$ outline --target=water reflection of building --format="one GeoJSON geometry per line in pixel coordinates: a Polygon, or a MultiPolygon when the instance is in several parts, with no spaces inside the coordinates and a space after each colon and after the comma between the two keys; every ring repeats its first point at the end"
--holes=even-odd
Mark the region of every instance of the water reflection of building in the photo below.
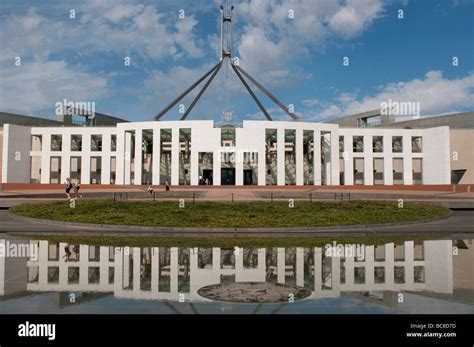
{"type": "Polygon", "coordinates": [[[312,291],[310,299],[338,297],[342,294],[387,304],[393,303],[395,296],[389,292],[418,291],[449,294],[453,292],[453,262],[452,241],[439,240],[435,241],[406,241],[399,244],[390,243],[378,246],[365,246],[365,258],[345,257],[327,257],[322,247],[307,248],[303,247],[243,249],[156,247],[120,247],[57,244],[46,241],[37,241],[39,248],[38,259],[28,261],[28,282],[27,287],[28,291],[87,292],[105,293],[112,292],[117,298],[207,301],[196,293],[203,286],[226,282],[267,282],[291,284],[306,287],[312,291]],[[382,296],[370,294],[375,292],[385,292],[382,296]]]}
{"type": "MultiPolygon", "coordinates": [[[[6,299],[28,295],[27,288],[27,281],[25,269],[27,265],[27,257],[6,257],[0,256],[0,301],[6,299]]],[[[11,244],[20,245],[27,243],[27,241],[14,240],[8,240],[13,243],[11,244]]],[[[4,247],[7,240],[0,240],[0,242],[4,247]]]]}

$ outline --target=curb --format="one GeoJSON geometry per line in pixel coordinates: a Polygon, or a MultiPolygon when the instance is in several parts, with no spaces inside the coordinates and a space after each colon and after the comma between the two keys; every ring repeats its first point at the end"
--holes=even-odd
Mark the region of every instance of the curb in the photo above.
{"type": "Polygon", "coordinates": [[[450,218],[453,213],[452,209],[447,215],[424,220],[389,223],[365,224],[335,226],[313,227],[241,227],[164,227],[120,225],[106,224],[83,223],[59,221],[20,216],[7,211],[8,216],[16,219],[29,222],[56,225],[72,226],[88,228],[111,229],[116,232],[126,232],[133,231],[137,232],[174,233],[178,232],[185,233],[234,233],[238,232],[257,233],[286,233],[290,232],[309,233],[321,231],[339,231],[366,230],[370,228],[392,227],[416,224],[423,224],[442,220],[450,218]]]}

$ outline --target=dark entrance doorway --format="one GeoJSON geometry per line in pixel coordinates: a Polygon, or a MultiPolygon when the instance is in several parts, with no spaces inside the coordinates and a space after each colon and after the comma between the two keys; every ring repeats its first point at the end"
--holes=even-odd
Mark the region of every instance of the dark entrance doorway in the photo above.
{"type": "Polygon", "coordinates": [[[235,168],[221,168],[221,185],[235,185],[235,168]]]}
{"type": "Polygon", "coordinates": [[[248,169],[244,170],[244,185],[253,185],[253,171],[251,169],[248,169]]]}
{"type": "Polygon", "coordinates": [[[199,183],[201,185],[212,185],[213,183],[213,170],[209,169],[204,169],[203,172],[202,178],[199,183]]]}

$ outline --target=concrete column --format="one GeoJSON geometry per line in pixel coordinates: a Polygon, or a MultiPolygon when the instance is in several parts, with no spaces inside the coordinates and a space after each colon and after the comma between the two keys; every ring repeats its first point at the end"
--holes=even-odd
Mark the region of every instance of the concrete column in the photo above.
{"type": "Polygon", "coordinates": [[[258,159],[257,157],[258,162],[257,175],[258,185],[261,186],[265,186],[266,184],[266,156],[265,135],[265,129],[262,129],[263,132],[262,141],[259,141],[258,152],[258,159]]]}
{"type": "Polygon", "coordinates": [[[123,273],[122,271],[124,263],[124,255],[123,248],[121,247],[117,247],[113,250],[115,251],[114,266],[114,293],[119,293],[122,289],[123,273]]]}
{"type": "Polygon", "coordinates": [[[108,270],[109,266],[108,262],[109,258],[109,247],[107,246],[101,246],[100,249],[100,260],[101,260],[99,264],[100,272],[100,278],[99,282],[101,287],[104,286],[108,286],[108,270]]]}
{"type": "Polygon", "coordinates": [[[142,140],[143,130],[140,128],[135,130],[135,149],[134,170],[134,185],[141,185],[142,183],[142,151],[143,153],[142,146],[142,140]]]}
{"type": "Polygon", "coordinates": [[[58,262],[59,270],[59,284],[60,286],[64,286],[68,284],[68,269],[66,261],[67,260],[63,257],[65,256],[65,252],[64,248],[66,245],[66,243],[59,243],[59,264],[58,262]]]}
{"type": "Polygon", "coordinates": [[[373,163],[372,144],[372,136],[368,135],[364,135],[363,137],[364,145],[364,185],[374,185],[373,163]]]}
{"type": "Polygon", "coordinates": [[[330,133],[326,133],[321,135],[324,140],[325,146],[324,144],[324,148],[322,145],[321,151],[324,153],[325,159],[324,165],[323,169],[325,174],[325,185],[331,185],[332,171],[331,166],[332,168],[331,147],[331,135],[330,133]]]}
{"type": "Polygon", "coordinates": [[[125,132],[125,148],[124,159],[125,157],[124,164],[124,184],[129,185],[131,182],[131,159],[132,155],[131,151],[132,147],[132,135],[130,131],[126,131],[128,132],[125,132]]]}
{"type": "Polygon", "coordinates": [[[79,279],[80,287],[87,287],[88,285],[88,277],[89,255],[89,246],[87,245],[80,245],[80,263],[79,265],[80,277],[79,279]]]}
{"type": "Polygon", "coordinates": [[[65,182],[67,176],[68,177],[72,179],[73,179],[70,175],[70,157],[71,139],[71,135],[69,134],[63,134],[62,137],[62,144],[61,165],[61,182],[65,182]]]}
{"type": "Polygon", "coordinates": [[[91,157],[90,153],[91,149],[91,134],[87,133],[83,135],[82,142],[82,152],[83,154],[81,160],[81,183],[84,184],[90,184],[90,177],[91,157]]]}
{"type": "Polygon", "coordinates": [[[117,131],[117,146],[115,156],[116,154],[116,182],[114,183],[118,184],[123,185],[125,181],[125,177],[124,173],[125,169],[125,157],[126,159],[125,153],[126,149],[125,132],[123,131],[117,131]]]}
{"type": "Polygon", "coordinates": [[[122,280],[123,284],[121,289],[124,288],[128,288],[130,285],[129,281],[130,265],[130,259],[131,253],[133,249],[127,246],[122,248],[123,260],[123,269],[122,280]]]}
{"type": "Polygon", "coordinates": [[[390,243],[385,245],[385,282],[386,288],[392,288],[394,283],[394,243],[390,243]]]}
{"type": "Polygon", "coordinates": [[[339,185],[339,135],[338,131],[331,131],[330,136],[330,158],[331,163],[330,172],[330,184],[333,185],[339,185]]]}
{"type": "Polygon", "coordinates": [[[155,247],[151,248],[152,256],[151,262],[152,260],[151,269],[151,292],[155,293],[158,292],[158,288],[159,268],[159,247],[155,247]]]}
{"type": "Polygon", "coordinates": [[[286,269],[285,268],[285,248],[277,248],[277,282],[280,283],[284,284],[286,279],[285,278],[286,269]]]}
{"type": "Polygon", "coordinates": [[[220,248],[216,247],[214,247],[212,251],[212,267],[213,271],[216,271],[216,273],[220,273],[220,260],[221,252],[220,248]]]}
{"type": "Polygon", "coordinates": [[[176,298],[178,298],[178,265],[179,267],[178,260],[178,248],[173,246],[170,250],[170,293],[176,293],[176,298]]]}
{"type": "Polygon", "coordinates": [[[102,163],[101,180],[101,184],[108,185],[110,185],[110,171],[111,163],[110,154],[103,154],[102,157],[102,163]]]}
{"type": "Polygon", "coordinates": [[[103,144],[102,149],[102,163],[101,180],[101,184],[109,185],[110,183],[110,165],[111,143],[111,133],[107,133],[102,135],[103,136],[102,141],[103,144]]]}
{"type": "Polygon", "coordinates": [[[153,132],[153,148],[152,169],[152,184],[155,185],[159,185],[160,183],[160,162],[161,158],[160,154],[161,150],[160,135],[160,129],[154,127],[153,132]]]}
{"type": "Polygon", "coordinates": [[[369,287],[373,287],[374,283],[374,251],[375,247],[373,245],[371,246],[364,246],[365,248],[365,259],[366,268],[365,266],[366,285],[369,287]]]}
{"type": "Polygon", "coordinates": [[[392,136],[385,135],[383,139],[384,169],[384,185],[393,185],[393,169],[392,146],[392,136]]]}
{"type": "Polygon", "coordinates": [[[266,248],[259,248],[258,251],[258,267],[259,277],[260,277],[262,282],[265,281],[266,275],[266,248]]]}
{"type": "Polygon", "coordinates": [[[213,185],[218,186],[222,185],[221,184],[221,163],[220,152],[221,151],[217,150],[213,152],[213,185]]]}
{"type": "Polygon", "coordinates": [[[282,186],[286,185],[285,184],[285,129],[278,128],[277,131],[277,185],[282,186]]]}
{"type": "Polygon", "coordinates": [[[179,185],[179,153],[180,149],[179,138],[179,128],[174,127],[173,129],[172,127],[172,144],[171,167],[171,185],[179,185]]]}
{"type": "Polygon", "coordinates": [[[300,247],[296,247],[296,284],[299,286],[304,287],[304,248],[300,247]]]}
{"type": "Polygon", "coordinates": [[[403,135],[403,177],[404,185],[413,185],[412,162],[411,135],[403,135]]]}
{"type": "Polygon", "coordinates": [[[315,247],[314,250],[314,284],[315,292],[320,294],[320,293],[322,289],[322,254],[323,250],[319,247],[315,247]]]}
{"type": "Polygon", "coordinates": [[[314,159],[314,179],[315,185],[320,185],[322,184],[321,179],[321,134],[320,130],[315,130],[314,133],[314,153],[313,151],[314,159]]]}
{"type": "Polygon", "coordinates": [[[141,261],[140,252],[140,248],[138,247],[134,247],[129,250],[134,253],[133,254],[133,291],[135,292],[139,292],[140,290],[140,278],[141,280],[140,271],[141,261]]]}
{"type": "Polygon", "coordinates": [[[352,141],[352,136],[348,135],[347,135],[345,136],[344,137],[344,151],[343,155],[344,161],[344,175],[345,185],[353,185],[354,183],[354,173],[352,141]]]}
{"type": "Polygon", "coordinates": [[[406,241],[404,242],[405,254],[405,284],[406,290],[413,290],[414,288],[414,241],[406,241]]]}
{"type": "Polygon", "coordinates": [[[39,254],[38,255],[39,276],[38,283],[40,287],[43,286],[47,285],[48,267],[47,265],[48,261],[48,246],[49,242],[47,241],[39,241],[39,245],[38,250],[39,254]]]}
{"type": "Polygon", "coordinates": [[[235,162],[236,180],[235,182],[236,186],[243,186],[243,160],[244,154],[240,151],[235,151],[235,156],[234,154],[235,162]]]}
{"type": "Polygon", "coordinates": [[[296,129],[296,138],[295,142],[296,150],[296,185],[304,185],[304,175],[303,142],[303,129],[296,129]]]}
{"type": "Polygon", "coordinates": [[[332,273],[332,282],[331,289],[337,296],[339,292],[340,294],[340,273],[341,269],[340,264],[341,258],[339,257],[333,257],[332,259],[331,257],[332,273]]]}
{"type": "MultiPolygon", "coordinates": [[[[51,146],[51,134],[44,134],[42,138],[42,144],[41,167],[41,182],[42,184],[46,184],[50,183],[50,164],[51,158],[50,160],[51,154],[50,150],[51,146]]],[[[4,159],[5,161],[5,156],[4,159]]]]}

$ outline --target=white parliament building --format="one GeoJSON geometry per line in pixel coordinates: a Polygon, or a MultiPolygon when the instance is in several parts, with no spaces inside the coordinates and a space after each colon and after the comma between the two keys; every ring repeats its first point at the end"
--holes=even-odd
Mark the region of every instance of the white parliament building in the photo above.
{"type": "Polygon", "coordinates": [[[450,128],[446,126],[413,129],[372,127],[342,127],[338,124],[324,123],[244,120],[241,126],[216,126],[212,120],[186,120],[178,121],[118,122],[112,126],[29,126],[10,124],[3,124],[2,183],[39,183],[46,184],[63,183],[67,177],[73,179],[78,178],[83,184],[158,185],[168,183],[172,185],[255,185],[262,186],[279,185],[376,185],[451,184],[450,128]]]}
{"type": "MultiPolygon", "coordinates": [[[[341,118],[327,123],[305,122],[232,59],[232,15],[233,7],[221,7],[221,57],[217,64],[161,111],[152,121],[130,122],[94,112],[94,119],[85,126],[74,126],[70,112],[58,112],[58,122],[0,112],[0,134],[3,138],[2,161],[2,183],[34,183],[49,184],[62,183],[68,178],[79,178],[82,184],[150,185],[237,185],[279,186],[290,185],[393,185],[474,183],[474,161],[472,147],[474,143],[474,113],[468,113],[417,119],[401,122],[391,115],[377,110],[341,118]],[[245,120],[240,124],[215,123],[211,120],[188,120],[187,117],[225,63],[235,73],[266,119],[261,121],[245,120]],[[251,88],[250,84],[256,87],[289,116],[290,121],[273,121],[270,115],[251,88]],[[161,117],[175,108],[193,90],[208,80],[178,121],[162,121],[161,117]]],[[[78,106],[73,106],[72,111],[78,112],[78,106]]]]}

